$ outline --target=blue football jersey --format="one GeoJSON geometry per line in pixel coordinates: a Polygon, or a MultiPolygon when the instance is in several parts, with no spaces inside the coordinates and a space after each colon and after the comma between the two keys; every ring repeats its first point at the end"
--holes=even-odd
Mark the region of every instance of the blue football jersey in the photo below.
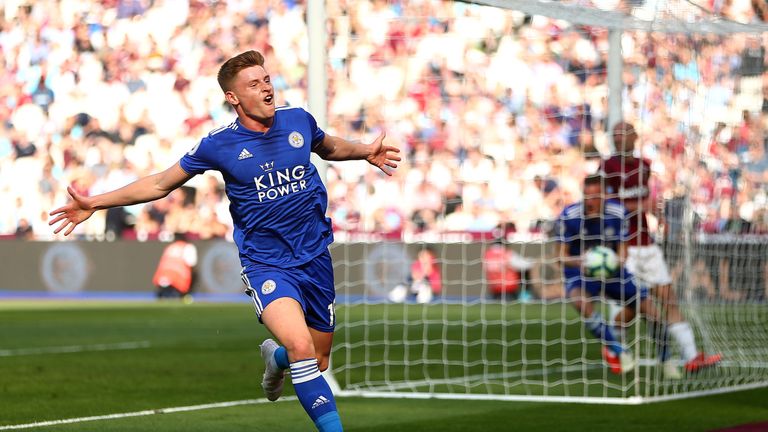
{"type": "Polygon", "coordinates": [[[333,240],[331,221],[326,217],[327,191],[316,168],[310,161],[311,150],[323,140],[325,135],[311,115],[301,108],[281,107],[276,110],[273,125],[266,133],[252,131],[246,128],[237,120],[230,124],[213,130],[194,148],[180,159],[180,166],[189,174],[198,174],[208,170],[220,170],[225,181],[225,190],[230,202],[230,210],[234,225],[234,239],[239,249],[243,267],[256,263],[284,266],[302,265],[322,253],[333,240]]]}
{"type": "MultiPolygon", "coordinates": [[[[557,219],[555,240],[568,245],[569,254],[573,256],[581,255],[583,251],[599,245],[609,247],[616,251],[619,243],[627,241],[629,237],[625,208],[616,200],[606,200],[603,207],[603,213],[600,217],[586,218],[584,214],[583,202],[575,203],[567,206],[557,219]]],[[[566,274],[573,273],[579,273],[579,269],[564,267],[566,274]]]]}

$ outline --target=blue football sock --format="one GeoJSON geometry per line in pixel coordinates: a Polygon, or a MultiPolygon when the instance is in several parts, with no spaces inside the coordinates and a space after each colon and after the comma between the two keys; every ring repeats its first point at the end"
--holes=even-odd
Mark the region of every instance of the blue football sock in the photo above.
{"type": "Polygon", "coordinates": [[[274,358],[277,366],[281,369],[286,369],[290,367],[290,364],[288,358],[287,351],[284,346],[280,346],[274,353],[274,358]]]}
{"type": "Polygon", "coordinates": [[[604,322],[600,313],[595,311],[590,317],[585,320],[586,326],[594,336],[600,339],[611,351],[617,355],[624,351],[625,351],[614,334],[613,330],[604,322]]]}
{"type": "Polygon", "coordinates": [[[294,362],[290,364],[291,376],[295,391],[300,403],[317,427],[320,432],[339,432],[343,430],[336,406],[334,397],[327,383],[318,368],[317,359],[313,358],[294,362]]]}

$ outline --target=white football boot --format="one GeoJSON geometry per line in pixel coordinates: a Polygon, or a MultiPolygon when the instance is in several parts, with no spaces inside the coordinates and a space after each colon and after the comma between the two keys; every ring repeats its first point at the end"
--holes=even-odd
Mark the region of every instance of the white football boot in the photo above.
{"type": "Polygon", "coordinates": [[[631,352],[627,351],[623,351],[619,354],[619,358],[621,366],[621,373],[625,374],[630,372],[635,369],[636,364],[634,356],[631,352]]]}
{"type": "Polygon", "coordinates": [[[678,361],[673,359],[669,359],[662,363],[663,373],[664,378],[672,380],[679,380],[683,378],[680,366],[678,361]]]}
{"type": "Polygon", "coordinates": [[[261,355],[265,363],[265,370],[262,382],[262,387],[268,400],[275,401],[282,395],[284,383],[284,370],[278,367],[274,358],[274,352],[280,347],[273,339],[267,339],[260,345],[261,355]]]}

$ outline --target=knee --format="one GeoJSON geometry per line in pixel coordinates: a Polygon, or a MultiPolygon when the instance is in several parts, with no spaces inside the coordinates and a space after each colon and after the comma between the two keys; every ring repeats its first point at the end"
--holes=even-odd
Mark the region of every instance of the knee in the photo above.
{"type": "Polygon", "coordinates": [[[672,298],[671,291],[671,285],[669,284],[663,284],[665,285],[660,285],[655,288],[657,293],[657,297],[658,297],[665,300],[669,300],[672,298]]]}
{"type": "Polygon", "coordinates": [[[618,311],[615,320],[623,325],[627,325],[630,321],[634,319],[636,314],[634,309],[629,307],[625,307],[618,311]]]}
{"type": "Polygon", "coordinates": [[[647,318],[654,319],[658,319],[659,315],[657,309],[649,298],[647,298],[640,303],[640,312],[647,318]]]}
{"type": "Polygon", "coordinates": [[[313,344],[311,340],[301,340],[291,341],[284,344],[288,354],[289,358],[292,362],[316,357],[315,356],[315,350],[313,344]]]}

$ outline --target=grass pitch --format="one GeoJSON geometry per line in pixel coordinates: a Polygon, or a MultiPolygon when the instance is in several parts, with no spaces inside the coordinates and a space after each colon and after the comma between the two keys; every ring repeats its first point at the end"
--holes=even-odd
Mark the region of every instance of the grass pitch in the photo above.
{"type": "MultiPolygon", "coordinates": [[[[72,431],[124,431],[147,430],[170,431],[311,431],[313,427],[296,400],[263,404],[260,383],[263,368],[257,346],[268,334],[257,321],[249,304],[106,303],[102,302],[0,302],[0,430],[31,423],[125,413],[142,413],[146,415],[38,427],[31,430],[72,431]],[[229,401],[250,401],[237,406],[159,413],[162,408],[195,406],[229,401]]],[[[494,391],[522,391],[516,356],[535,351],[570,359],[570,350],[587,350],[587,356],[595,359],[595,346],[578,347],[556,342],[573,331],[577,337],[580,326],[566,319],[555,327],[539,326],[539,337],[525,332],[528,348],[512,342],[520,339],[519,329],[495,330],[475,322],[476,311],[439,305],[426,309],[412,309],[408,306],[386,307],[382,305],[361,309],[357,306],[338,307],[338,318],[354,323],[367,314],[371,326],[342,325],[338,335],[334,361],[342,370],[338,378],[343,382],[373,384],[396,380],[404,373],[396,365],[408,356],[414,379],[503,371],[494,391]],[[500,342],[484,354],[470,346],[452,345],[444,341],[475,341],[477,336],[500,342]],[[392,365],[369,375],[357,365],[378,360],[392,365]],[[388,327],[390,344],[383,344],[385,330],[374,323],[383,318],[402,323],[388,327]],[[479,356],[495,357],[502,348],[510,362],[477,362],[479,356]],[[366,350],[346,349],[358,345],[363,335],[371,342],[366,350]],[[437,364],[446,352],[457,364],[437,364]],[[425,347],[413,342],[424,337],[431,342],[425,347]],[[419,320],[428,324],[417,329],[419,320]]],[[[603,431],[703,431],[752,422],[768,422],[768,388],[639,406],[619,406],[490,401],[339,398],[338,405],[347,431],[603,431]]],[[[480,392],[489,391],[468,381],[458,384],[449,381],[438,385],[425,382],[423,390],[480,392]]],[[[533,320],[561,310],[531,310],[533,320]]],[[[498,309],[499,315],[514,317],[527,311],[498,309]]],[[[564,393],[574,390],[565,384],[551,391],[564,393]]],[[[600,376],[605,372],[596,368],[588,372],[600,376]]],[[[286,396],[294,392],[288,383],[286,396]]]]}

